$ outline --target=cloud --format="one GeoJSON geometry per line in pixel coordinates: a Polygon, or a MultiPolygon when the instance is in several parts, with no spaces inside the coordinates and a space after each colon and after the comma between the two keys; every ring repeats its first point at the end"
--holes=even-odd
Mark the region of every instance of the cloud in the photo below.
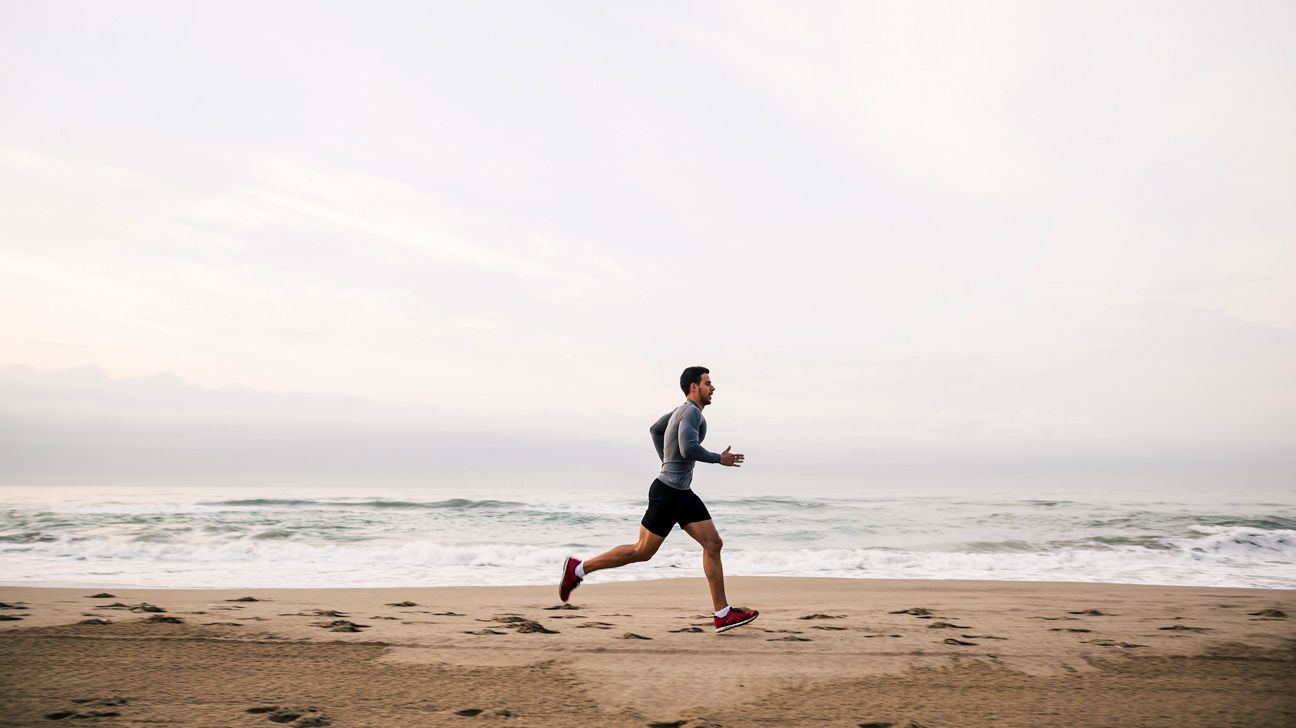
{"type": "MultiPolygon", "coordinates": [[[[335,395],[273,393],[238,387],[215,389],[199,387],[171,374],[115,379],[92,367],[46,372],[23,367],[0,367],[0,482],[9,486],[60,484],[339,484],[368,486],[449,483],[473,487],[502,483],[557,485],[578,483],[594,469],[604,476],[621,472],[617,460],[635,460],[626,449],[580,435],[557,437],[505,428],[476,432],[448,414],[395,408],[335,395]]],[[[640,452],[639,461],[650,460],[650,453],[640,452]]]]}

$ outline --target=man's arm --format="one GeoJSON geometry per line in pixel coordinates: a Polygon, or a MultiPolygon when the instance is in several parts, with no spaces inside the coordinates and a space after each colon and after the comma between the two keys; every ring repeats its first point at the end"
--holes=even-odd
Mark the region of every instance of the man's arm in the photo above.
{"type": "Polygon", "coordinates": [[[672,410],[659,418],[650,428],[652,439],[660,461],[664,462],[664,441],[665,433],[669,419],[674,410],[672,410]]]}
{"type": "Polygon", "coordinates": [[[707,450],[700,445],[699,428],[702,416],[701,412],[693,407],[686,410],[679,423],[678,433],[679,449],[684,458],[709,463],[721,463],[721,455],[707,450]]]}

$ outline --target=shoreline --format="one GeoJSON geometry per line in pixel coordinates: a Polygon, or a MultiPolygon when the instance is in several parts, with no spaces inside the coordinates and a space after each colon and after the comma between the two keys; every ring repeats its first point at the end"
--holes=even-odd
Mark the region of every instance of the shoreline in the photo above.
{"type": "Polygon", "coordinates": [[[732,603],[762,610],[756,623],[716,636],[711,628],[705,579],[688,577],[584,584],[561,609],[554,586],[401,587],[296,589],[212,589],[0,587],[0,615],[23,616],[0,623],[5,691],[0,691],[0,725],[46,725],[55,712],[116,712],[121,720],[193,725],[267,726],[298,710],[285,725],[464,725],[468,718],[493,725],[722,726],[763,725],[1018,725],[1275,726],[1296,724],[1296,589],[962,580],[911,580],[804,577],[729,577],[732,603]],[[130,611],[147,603],[165,611],[130,611]]]}
{"type": "MultiPolygon", "coordinates": [[[[834,576],[762,575],[745,576],[727,575],[725,580],[802,580],[832,582],[859,582],[879,584],[974,584],[997,585],[1028,584],[1094,587],[1101,586],[1198,589],[1254,590],[1264,592],[1296,592],[1296,586],[1245,586],[1066,580],[949,578],[951,579],[834,576]]],[[[545,584],[478,584],[367,586],[260,587],[220,586],[161,586],[124,584],[119,582],[87,582],[83,583],[51,582],[20,583],[0,581],[0,590],[15,589],[61,590],[108,589],[173,592],[178,591],[269,591],[284,592],[425,589],[542,589],[553,585],[545,584]]],[[[646,576],[647,577],[598,582],[603,585],[646,583],[667,583],[698,578],[685,576],[671,577],[646,576]]]]}

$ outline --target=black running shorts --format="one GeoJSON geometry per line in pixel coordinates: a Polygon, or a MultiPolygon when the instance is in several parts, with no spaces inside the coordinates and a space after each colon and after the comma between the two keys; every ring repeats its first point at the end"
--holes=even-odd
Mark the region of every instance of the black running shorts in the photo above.
{"type": "Polygon", "coordinates": [[[641,523],[648,531],[665,538],[677,522],[682,526],[690,523],[712,519],[704,503],[691,489],[685,490],[674,488],[658,480],[654,480],[649,490],[649,503],[641,523]]]}

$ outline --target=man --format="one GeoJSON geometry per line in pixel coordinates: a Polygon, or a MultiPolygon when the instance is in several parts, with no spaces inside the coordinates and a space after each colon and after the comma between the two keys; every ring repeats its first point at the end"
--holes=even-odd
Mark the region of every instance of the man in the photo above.
{"type": "Polygon", "coordinates": [[[570,556],[565,560],[560,587],[560,597],[564,603],[588,573],[651,559],[676,523],[702,546],[704,570],[713,600],[715,630],[720,633],[749,623],[758,618],[758,611],[730,607],[725,594],[721,555],[722,541],[704,503],[690,488],[695,461],[740,467],[745,455],[730,452],[729,446],[719,455],[700,446],[706,435],[706,423],[701,411],[711,402],[715,390],[706,367],[694,366],[685,369],[680,378],[680,386],[687,398],[685,402],[656,421],[650,430],[663,469],[650,487],[648,508],[642,520],[637,543],[621,545],[583,562],[570,556]]]}

